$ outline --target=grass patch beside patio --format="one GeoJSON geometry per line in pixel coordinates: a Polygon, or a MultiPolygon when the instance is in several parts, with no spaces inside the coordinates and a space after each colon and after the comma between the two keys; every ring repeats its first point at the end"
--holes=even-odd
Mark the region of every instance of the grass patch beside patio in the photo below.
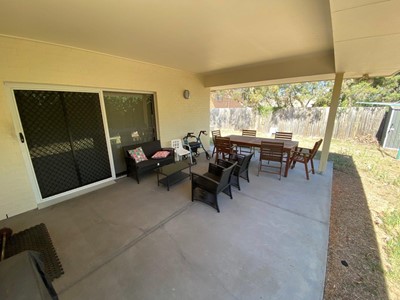
{"type": "Polygon", "coordinates": [[[398,283],[400,282],[400,210],[396,210],[384,214],[384,218],[383,219],[385,230],[389,238],[387,242],[387,246],[386,247],[389,259],[390,267],[388,271],[389,277],[394,281],[398,283]]]}
{"type": "MultiPolygon", "coordinates": [[[[400,297],[399,291],[400,281],[400,204],[398,200],[400,196],[400,161],[395,159],[398,151],[379,148],[378,143],[362,143],[351,141],[333,140],[331,144],[331,153],[329,157],[334,163],[334,170],[343,173],[360,178],[372,221],[382,265],[377,265],[370,250],[365,249],[365,253],[369,253],[364,257],[359,257],[359,263],[368,266],[363,268],[364,274],[358,269],[358,275],[362,278],[368,278],[368,272],[375,273],[382,273],[385,279],[389,299],[396,299],[400,297]]],[[[356,281],[344,283],[341,288],[350,296],[358,297],[360,286],[365,283],[365,288],[372,296],[377,290],[376,282],[356,281]]],[[[343,224],[339,225],[347,228],[350,236],[358,234],[351,231],[353,221],[350,217],[348,220],[342,220],[343,224]]],[[[361,213],[355,213],[354,218],[367,218],[361,213]]],[[[349,196],[348,202],[356,201],[357,195],[349,196]]],[[[303,140],[299,139],[301,144],[310,142],[309,139],[303,140]]],[[[358,247],[363,247],[362,241],[356,241],[358,247]]],[[[343,209],[350,205],[349,203],[344,203],[343,209]]],[[[364,244],[365,248],[373,245],[364,244]]],[[[344,182],[341,184],[351,184],[351,182],[344,182]]],[[[337,231],[343,228],[336,228],[337,231]]],[[[354,249],[347,249],[353,252],[354,249]]]]}

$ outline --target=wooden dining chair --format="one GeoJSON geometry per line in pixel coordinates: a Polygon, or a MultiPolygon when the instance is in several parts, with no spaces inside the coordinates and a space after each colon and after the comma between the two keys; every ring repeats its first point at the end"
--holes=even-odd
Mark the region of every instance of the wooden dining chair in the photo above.
{"type": "Polygon", "coordinates": [[[213,157],[216,151],[215,142],[215,138],[216,136],[220,137],[221,135],[221,131],[219,130],[213,130],[212,132],[211,130],[212,141],[213,139],[214,148],[212,153],[212,157],[213,157]]]}
{"type": "Polygon", "coordinates": [[[236,152],[234,147],[235,147],[231,142],[229,137],[225,137],[215,136],[215,142],[214,146],[216,149],[216,156],[215,161],[216,163],[220,155],[222,159],[227,159],[232,154],[236,152]]]}
{"type": "MultiPolygon", "coordinates": [[[[291,132],[276,132],[275,135],[275,139],[291,141],[292,139],[293,133],[291,132]]],[[[286,153],[284,153],[283,159],[284,157],[284,162],[287,163],[291,156],[291,154],[289,155],[286,153]]]]}
{"type": "Polygon", "coordinates": [[[260,172],[264,172],[271,173],[279,175],[279,180],[281,180],[282,169],[283,163],[283,155],[284,143],[280,142],[271,142],[261,141],[260,153],[258,173],[257,175],[258,177],[260,172]],[[267,163],[263,163],[264,160],[267,163]]]}
{"type": "Polygon", "coordinates": [[[312,172],[312,174],[315,174],[314,165],[313,160],[317,152],[323,141],[321,138],[320,140],[315,143],[313,148],[311,149],[298,147],[293,153],[292,155],[290,165],[291,163],[291,168],[292,170],[295,166],[296,162],[303,163],[305,167],[306,177],[308,181],[309,179],[309,172],[312,172]],[[308,169],[308,164],[310,161],[311,170],[308,169]]]}
{"type": "MultiPolygon", "coordinates": [[[[243,129],[242,132],[242,136],[256,137],[256,130],[243,129]]],[[[253,148],[252,147],[240,146],[239,149],[240,153],[251,153],[253,152],[253,148]]]]}
{"type": "Polygon", "coordinates": [[[257,132],[255,131],[257,130],[253,130],[243,129],[242,132],[242,136],[250,136],[255,137],[257,132]]]}
{"type": "Polygon", "coordinates": [[[291,132],[276,132],[275,135],[275,139],[286,140],[292,140],[293,133],[291,132]]]}

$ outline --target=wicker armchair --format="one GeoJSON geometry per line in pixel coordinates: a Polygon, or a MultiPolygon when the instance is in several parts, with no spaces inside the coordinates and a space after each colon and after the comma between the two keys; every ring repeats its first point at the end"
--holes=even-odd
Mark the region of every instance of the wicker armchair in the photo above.
{"type": "MultiPolygon", "coordinates": [[[[249,182],[249,175],[248,171],[250,163],[251,160],[254,154],[254,152],[251,153],[247,155],[239,154],[231,154],[229,158],[229,161],[233,162],[237,162],[237,164],[232,174],[231,179],[231,185],[241,190],[240,186],[240,182],[239,178],[241,177],[249,182]]],[[[224,162],[218,159],[217,164],[220,165],[224,166],[224,162]]]]}
{"type": "Polygon", "coordinates": [[[234,169],[237,164],[236,162],[234,163],[227,161],[225,165],[227,166],[226,168],[209,162],[208,172],[202,175],[195,173],[191,173],[192,191],[192,201],[196,200],[207,204],[216,209],[219,214],[220,211],[218,201],[218,194],[222,192],[228,195],[232,200],[231,185],[231,176],[234,169]]]}

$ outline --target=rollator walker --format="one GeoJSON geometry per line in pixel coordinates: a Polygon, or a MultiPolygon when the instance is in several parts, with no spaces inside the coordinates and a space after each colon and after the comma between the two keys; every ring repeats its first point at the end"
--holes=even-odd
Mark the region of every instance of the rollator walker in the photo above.
{"type": "Polygon", "coordinates": [[[183,136],[183,147],[190,151],[192,154],[192,158],[200,156],[199,148],[203,149],[206,156],[206,158],[208,161],[211,157],[207,150],[205,149],[203,144],[201,140],[201,135],[203,135],[207,136],[207,135],[206,131],[200,131],[197,137],[195,136],[193,132],[189,132],[184,138],[183,136]]]}

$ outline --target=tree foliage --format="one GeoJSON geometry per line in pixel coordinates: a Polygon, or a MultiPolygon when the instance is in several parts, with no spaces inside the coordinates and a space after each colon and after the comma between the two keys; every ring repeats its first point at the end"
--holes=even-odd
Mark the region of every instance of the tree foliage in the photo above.
{"type": "Polygon", "coordinates": [[[400,75],[389,77],[377,77],[369,79],[349,79],[344,81],[340,98],[341,102],[341,106],[350,107],[359,105],[356,102],[396,102],[400,101],[400,75]]]}
{"type": "Polygon", "coordinates": [[[109,103],[111,108],[122,113],[127,113],[125,112],[130,111],[134,112],[137,107],[138,104],[142,105],[143,102],[150,103],[148,102],[153,100],[152,99],[153,95],[149,94],[127,94],[120,93],[116,94],[104,94],[104,98],[106,101],[106,106],[108,102],[109,103]]]}
{"type": "MultiPolygon", "coordinates": [[[[330,105],[331,97],[333,86],[333,81],[319,81],[317,82],[311,82],[253,87],[215,91],[211,94],[212,99],[229,99],[238,101],[247,107],[252,107],[262,114],[269,113],[271,110],[286,107],[322,107],[330,105]]],[[[340,100],[340,106],[345,107],[359,106],[358,102],[395,102],[400,101],[400,75],[389,77],[383,77],[352,79],[347,79],[343,82],[340,100]]]]}

